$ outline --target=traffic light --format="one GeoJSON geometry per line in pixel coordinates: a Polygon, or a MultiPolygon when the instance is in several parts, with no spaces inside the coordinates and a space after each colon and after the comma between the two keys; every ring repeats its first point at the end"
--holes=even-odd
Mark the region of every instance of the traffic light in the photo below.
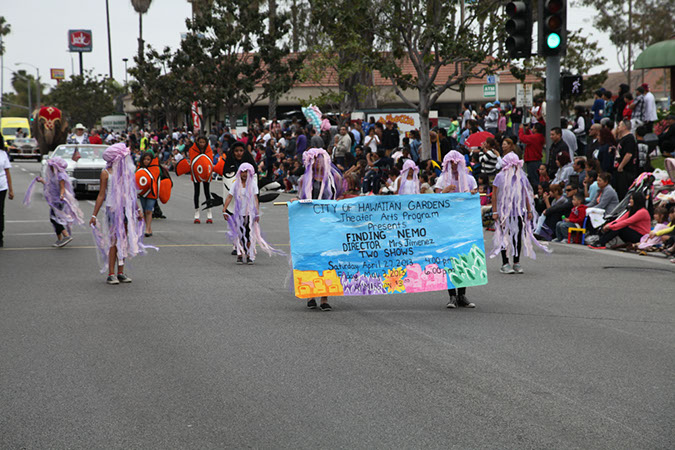
{"type": "Polygon", "coordinates": [[[566,26],[566,17],[567,7],[566,0],[538,0],[538,54],[541,56],[561,56],[566,54],[566,39],[567,35],[566,26]]]}
{"type": "Polygon", "coordinates": [[[576,75],[566,74],[561,76],[561,97],[566,98],[572,98],[580,96],[583,92],[583,75],[576,75]]]}
{"type": "Polygon", "coordinates": [[[522,1],[512,1],[507,4],[505,8],[506,12],[509,17],[505,25],[505,29],[508,35],[505,44],[506,49],[510,58],[528,58],[531,56],[532,40],[532,27],[533,29],[532,17],[531,0],[524,0],[522,1]]]}

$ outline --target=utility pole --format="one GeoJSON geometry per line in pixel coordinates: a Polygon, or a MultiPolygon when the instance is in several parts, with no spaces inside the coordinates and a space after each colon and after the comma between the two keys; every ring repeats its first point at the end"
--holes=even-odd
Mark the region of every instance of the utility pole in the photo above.
{"type": "Polygon", "coordinates": [[[109,6],[109,0],[106,0],[106,5],[105,3],[106,9],[107,31],[108,44],[109,62],[109,73],[110,79],[113,79],[113,66],[112,61],[111,38],[110,21],[109,6]]]}
{"type": "MultiPolygon", "coordinates": [[[[551,146],[550,135],[551,128],[560,127],[560,56],[546,56],[546,116],[545,120],[546,124],[546,136],[547,148],[551,146]]],[[[550,158],[556,155],[549,155],[550,158]]]]}
{"type": "MultiPolygon", "coordinates": [[[[464,26],[465,16],[465,0],[460,0],[460,27],[464,26]]],[[[463,110],[465,103],[465,89],[462,89],[460,95],[461,95],[460,100],[460,109],[463,115],[463,110]]],[[[460,64],[460,76],[463,77],[465,69],[463,60],[460,64]]]]}

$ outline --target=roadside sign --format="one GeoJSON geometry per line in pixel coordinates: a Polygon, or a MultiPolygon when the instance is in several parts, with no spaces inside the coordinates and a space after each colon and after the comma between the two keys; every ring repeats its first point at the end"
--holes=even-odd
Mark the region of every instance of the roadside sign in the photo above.
{"type": "Polygon", "coordinates": [[[78,29],[76,30],[68,30],[68,36],[69,52],[92,52],[92,30],[78,29]]]}
{"type": "Polygon", "coordinates": [[[488,84],[487,85],[483,85],[483,97],[485,98],[489,98],[496,97],[496,87],[493,83],[492,85],[488,84]]]}
{"type": "Polygon", "coordinates": [[[488,75],[487,78],[487,84],[494,84],[499,83],[499,76],[497,75],[488,75]]]}
{"type": "Polygon", "coordinates": [[[55,68],[51,68],[50,71],[51,79],[59,81],[65,79],[65,70],[63,69],[55,68]]]}
{"type": "Polygon", "coordinates": [[[532,84],[516,84],[516,107],[533,107],[533,99],[532,84]]]}

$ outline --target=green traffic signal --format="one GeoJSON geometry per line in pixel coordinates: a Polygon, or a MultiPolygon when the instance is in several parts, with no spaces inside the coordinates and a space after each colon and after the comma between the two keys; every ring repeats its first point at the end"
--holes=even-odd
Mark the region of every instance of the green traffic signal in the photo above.
{"type": "Polygon", "coordinates": [[[547,36],[546,42],[549,49],[554,49],[558,48],[561,43],[561,38],[559,34],[557,33],[552,33],[547,36]]]}

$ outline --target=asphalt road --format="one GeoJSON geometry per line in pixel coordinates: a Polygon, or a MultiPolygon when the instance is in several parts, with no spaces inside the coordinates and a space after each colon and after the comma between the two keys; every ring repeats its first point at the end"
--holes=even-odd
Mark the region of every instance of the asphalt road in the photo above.
{"type": "MultiPolygon", "coordinates": [[[[75,240],[62,250],[49,247],[55,238],[40,194],[28,210],[19,203],[38,163],[17,163],[12,171],[17,199],[7,202],[5,248],[0,250],[0,448],[545,448],[594,448],[621,449],[672,448],[675,441],[675,266],[664,260],[559,244],[552,255],[524,261],[525,275],[499,275],[499,259],[488,261],[490,284],[469,289],[469,298],[479,306],[474,310],[446,310],[444,292],[406,295],[334,298],[332,312],[310,311],[290,293],[286,258],[259,256],[256,266],[236,266],[225,238],[224,223],[217,213],[214,225],[192,225],[192,189],[187,178],[178,179],[170,203],[163,207],[168,219],[155,221],[152,242],[161,250],[135,259],[128,272],[135,279],[131,285],[108,286],[98,272],[92,239],[86,228],[74,232],[75,240]]],[[[286,208],[264,205],[262,224],[269,241],[288,252],[286,208]]],[[[94,206],[84,199],[82,206],[87,218],[94,206]]]]}

